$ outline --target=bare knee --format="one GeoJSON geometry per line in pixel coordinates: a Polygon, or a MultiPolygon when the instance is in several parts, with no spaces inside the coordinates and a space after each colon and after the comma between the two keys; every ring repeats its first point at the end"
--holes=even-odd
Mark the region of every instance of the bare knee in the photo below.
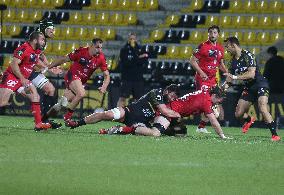
{"type": "Polygon", "coordinates": [[[84,92],[86,91],[81,91],[77,93],[76,96],[81,99],[84,98],[86,93],[84,92]]]}
{"type": "Polygon", "coordinates": [[[51,84],[47,84],[45,89],[44,90],[46,94],[46,95],[53,96],[54,96],[55,90],[54,86],[50,83],[51,84]]]}
{"type": "Polygon", "coordinates": [[[153,132],[152,136],[155,137],[160,137],[161,136],[161,132],[157,130],[153,130],[153,132]]]}
{"type": "Polygon", "coordinates": [[[236,110],[235,112],[235,116],[238,120],[239,119],[243,117],[243,112],[242,112],[238,110],[236,110]]]}

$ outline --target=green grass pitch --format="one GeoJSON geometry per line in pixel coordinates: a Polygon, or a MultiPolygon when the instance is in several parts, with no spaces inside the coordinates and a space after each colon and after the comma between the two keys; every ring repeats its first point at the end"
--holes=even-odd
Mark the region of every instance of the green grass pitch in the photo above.
{"type": "MultiPolygon", "coordinates": [[[[86,126],[73,130],[66,128],[37,133],[33,131],[33,118],[0,116],[0,194],[6,195],[11,194],[90,194],[256,194],[284,194],[284,141],[276,143],[271,142],[269,130],[252,128],[247,134],[243,135],[239,128],[224,128],[225,134],[235,138],[231,140],[220,140],[215,133],[208,135],[199,135],[195,133],[195,126],[188,126],[188,138],[165,137],[156,138],[139,136],[111,136],[98,134],[98,129],[111,126],[115,123],[108,122],[86,126]]],[[[284,131],[280,129],[279,133],[284,139],[284,131]]]]}

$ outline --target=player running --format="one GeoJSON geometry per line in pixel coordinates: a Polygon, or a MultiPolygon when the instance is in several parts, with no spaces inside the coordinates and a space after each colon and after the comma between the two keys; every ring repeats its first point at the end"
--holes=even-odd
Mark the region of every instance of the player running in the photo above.
{"type": "Polygon", "coordinates": [[[161,135],[161,132],[165,131],[164,127],[161,124],[161,119],[157,118],[154,122],[153,126],[149,123],[154,121],[156,115],[156,111],[167,117],[174,118],[179,118],[180,114],[170,109],[166,105],[166,103],[172,101],[178,97],[178,85],[170,85],[163,89],[154,89],[149,92],[143,96],[137,101],[132,103],[125,107],[118,107],[104,112],[98,113],[94,113],[78,121],[73,121],[70,128],[75,128],[83,125],[96,123],[98,122],[108,120],[106,121],[114,120],[123,123],[128,126],[124,128],[119,128],[113,127],[111,132],[107,132],[110,134],[126,134],[134,132],[139,135],[154,136],[156,137],[161,135]]]}
{"type": "Polygon", "coordinates": [[[229,37],[224,41],[226,50],[233,56],[230,62],[230,73],[225,73],[227,83],[230,83],[235,80],[242,81],[244,86],[242,94],[239,100],[237,105],[235,114],[236,118],[246,120],[242,130],[244,134],[246,133],[255,120],[255,119],[247,114],[250,106],[257,100],[259,110],[263,117],[265,122],[270,130],[272,135],[272,141],[279,141],[281,138],[277,135],[276,128],[276,124],[268,110],[268,106],[269,88],[267,80],[262,76],[256,63],[254,55],[250,52],[241,48],[239,41],[236,37],[229,37]]]}
{"type": "MultiPolygon", "coordinates": [[[[201,90],[202,86],[206,86],[210,88],[217,85],[216,73],[218,68],[223,72],[228,72],[224,64],[224,49],[217,41],[219,36],[220,30],[219,26],[213,25],[208,28],[208,40],[205,42],[200,44],[190,59],[190,63],[196,71],[195,80],[196,86],[196,90],[201,90]]],[[[205,127],[208,120],[202,114],[202,119],[196,131],[203,133],[209,133],[205,127]]]]}
{"type": "MultiPolygon", "coordinates": [[[[45,55],[43,50],[42,49],[39,60],[39,65],[41,65],[40,70],[34,70],[31,74],[29,78],[29,79],[33,84],[36,88],[41,89],[44,93],[41,100],[42,108],[42,113],[45,114],[50,108],[52,106],[55,104],[55,88],[51,82],[49,80],[44,74],[48,69],[49,62],[48,61],[45,55]]],[[[45,38],[53,38],[55,29],[52,21],[49,21],[45,19],[41,21],[40,22],[38,30],[38,31],[43,33],[45,36],[45,38]]],[[[60,123],[56,123],[55,121],[51,120],[46,120],[43,122],[49,122],[54,130],[62,126],[60,123]]],[[[58,70],[54,71],[55,68],[50,70],[52,73],[56,74],[62,72],[58,70]]]]}
{"type": "Polygon", "coordinates": [[[42,50],[45,45],[45,36],[40,32],[34,32],[29,35],[29,40],[17,48],[14,52],[13,59],[11,63],[4,73],[0,87],[0,107],[8,105],[9,100],[11,95],[15,92],[17,92],[24,96],[28,97],[31,102],[31,109],[34,116],[35,122],[35,130],[38,131],[52,127],[47,123],[42,123],[41,116],[40,102],[40,98],[34,85],[28,80],[34,68],[38,63],[40,55],[40,50],[42,50]]]}
{"type": "Polygon", "coordinates": [[[66,126],[69,126],[69,122],[73,114],[75,109],[79,103],[85,95],[85,91],[84,86],[93,73],[96,69],[100,68],[103,73],[104,79],[103,83],[99,90],[101,93],[105,93],[108,86],[110,82],[110,76],[105,58],[105,57],[102,51],[103,42],[100,38],[96,38],[92,40],[92,45],[89,47],[81,47],[75,50],[71,53],[66,56],[60,57],[50,64],[49,67],[50,68],[58,66],[66,62],[72,61],[73,63],[64,77],[65,81],[66,88],[63,96],[59,99],[58,103],[53,106],[47,113],[43,115],[43,120],[45,120],[52,116],[56,115],[62,108],[67,108],[67,112],[64,116],[64,119],[66,126]]]}

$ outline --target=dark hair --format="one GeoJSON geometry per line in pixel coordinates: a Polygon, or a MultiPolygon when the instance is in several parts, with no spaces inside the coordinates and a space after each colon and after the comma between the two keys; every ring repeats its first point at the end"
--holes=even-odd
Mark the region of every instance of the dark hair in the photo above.
{"type": "Polygon", "coordinates": [[[180,92],[179,86],[175,84],[171,84],[171,85],[166,86],[165,91],[169,91],[167,92],[169,93],[173,92],[179,96],[180,92]]]}
{"type": "Polygon", "coordinates": [[[44,36],[44,34],[43,33],[38,31],[36,31],[32,32],[29,36],[29,41],[32,41],[39,38],[40,35],[44,36]]]}
{"type": "Polygon", "coordinates": [[[211,88],[210,93],[209,91],[210,95],[211,95],[215,94],[216,96],[221,98],[225,96],[225,92],[218,86],[214,86],[216,87],[211,88]]]}
{"type": "Polygon", "coordinates": [[[99,38],[94,38],[92,41],[93,45],[94,44],[98,43],[96,42],[103,43],[103,40],[99,38]]]}
{"type": "Polygon", "coordinates": [[[276,47],[274,46],[272,46],[268,48],[267,51],[268,54],[273,54],[271,55],[276,56],[278,51],[276,47]]]}
{"type": "Polygon", "coordinates": [[[212,29],[217,29],[218,33],[220,33],[220,29],[219,26],[215,25],[213,25],[208,28],[208,32],[212,29]]]}
{"type": "Polygon", "coordinates": [[[236,44],[238,46],[240,46],[240,43],[237,37],[231,36],[233,37],[229,37],[224,40],[225,44],[226,42],[230,42],[232,45],[233,43],[236,44]]]}

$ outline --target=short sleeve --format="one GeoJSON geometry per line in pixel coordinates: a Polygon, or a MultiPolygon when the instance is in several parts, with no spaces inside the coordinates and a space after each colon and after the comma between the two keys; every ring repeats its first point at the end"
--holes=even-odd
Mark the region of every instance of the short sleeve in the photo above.
{"type": "Polygon", "coordinates": [[[100,61],[100,67],[101,71],[105,71],[108,70],[108,67],[105,56],[103,55],[105,54],[101,54],[100,59],[101,63],[100,61]]]}
{"type": "Polygon", "coordinates": [[[80,49],[76,49],[72,52],[68,54],[69,59],[72,61],[78,61],[80,59],[81,53],[81,49],[79,48],[80,49]]]}
{"type": "Polygon", "coordinates": [[[27,54],[27,51],[25,47],[21,46],[17,48],[14,52],[13,57],[17,58],[22,61],[27,54]]]}
{"type": "Polygon", "coordinates": [[[202,48],[202,44],[201,44],[194,50],[193,55],[198,59],[200,59],[202,57],[201,53],[203,46],[202,48]]]}

